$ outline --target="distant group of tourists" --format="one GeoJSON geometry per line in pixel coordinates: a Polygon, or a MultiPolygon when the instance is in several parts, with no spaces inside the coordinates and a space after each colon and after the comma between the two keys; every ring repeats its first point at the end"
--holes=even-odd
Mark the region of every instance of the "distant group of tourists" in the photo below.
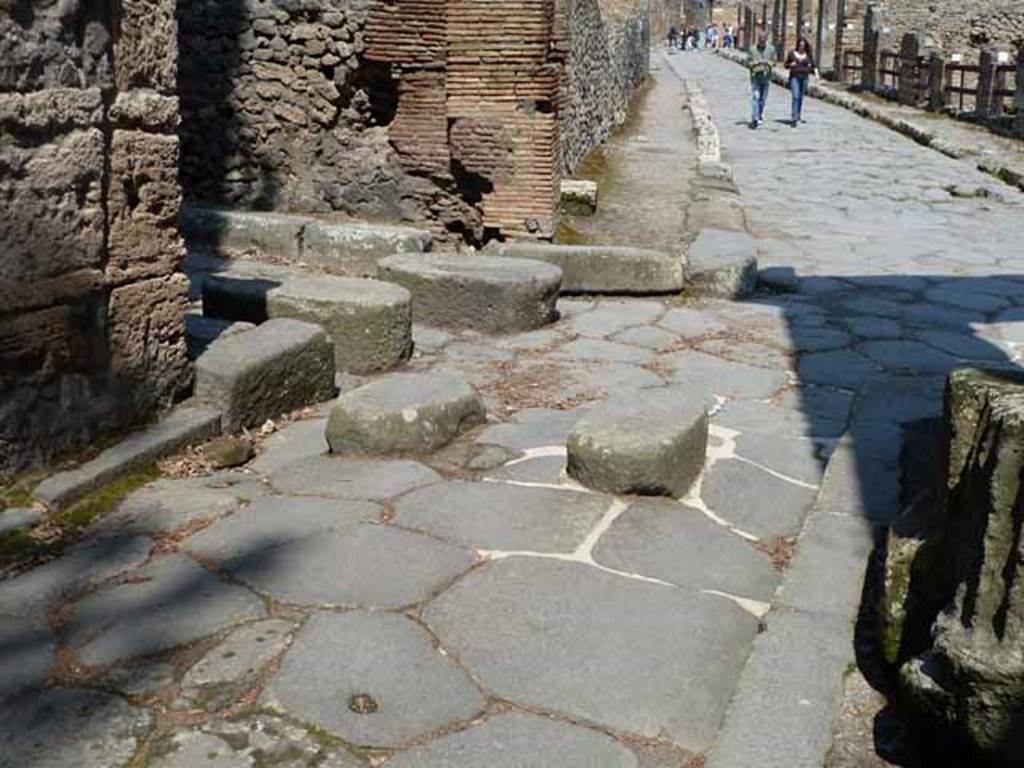
{"type": "MultiPolygon", "coordinates": [[[[748,50],[748,66],[750,74],[752,97],[752,114],[750,128],[755,129],[764,122],[764,112],[770,86],[772,71],[776,58],[776,50],[773,44],[768,41],[766,33],[762,30],[758,33],[756,41],[748,50]]],[[[803,103],[812,75],[818,77],[819,73],[813,50],[808,40],[801,36],[797,41],[795,47],[785,57],[784,65],[788,72],[788,86],[791,93],[791,126],[797,128],[803,121],[803,103]]]]}
{"type": "Polygon", "coordinates": [[[668,44],[670,51],[676,49],[688,51],[715,50],[721,48],[733,48],[735,43],[735,37],[732,25],[709,24],[706,28],[691,27],[682,31],[674,25],[668,30],[668,44]]]}

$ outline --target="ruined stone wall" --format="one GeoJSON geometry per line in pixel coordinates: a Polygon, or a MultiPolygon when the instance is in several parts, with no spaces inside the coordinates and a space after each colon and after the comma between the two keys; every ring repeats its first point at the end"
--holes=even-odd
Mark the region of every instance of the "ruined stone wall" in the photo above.
{"type": "Polygon", "coordinates": [[[901,37],[906,32],[915,32],[921,36],[922,47],[935,49],[947,54],[960,53],[973,59],[972,50],[989,44],[1007,49],[1024,43],[1024,5],[1018,0],[890,0],[884,4],[884,25],[889,31],[882,42],[886,47],[898,49],[901,37]]]}
{"type": "Polygon", "coordinates": [[[179,208],[176,76],[176,28],[171,0],[122,0],[121,4],[54,0],[26,3],[0,1],[0,473],[14,472],[93,439],[102,432],[123,427],[172,402],[189,383],[191,374],[185,352],[183,318],[187,294],[185,277],[176,271],[183,254],[177,226],[179,208]]]}
{"type": "MultiPolygon", "coordinates": [[[[183,158],[182,175],[186,196],[194,201],[259,209],[343,214],[431,225],[437,236],[479,241],[494,235],[548,236],[553,232],[557,191],[563,167],[563,126],[573,159],[602,139],[623,109],[624,95],[646,70],[646,17],[637,13],[616,24],[603,19],[596,0],[572,0],[571,7],[589,9],[570,24],[558,0],[179,0],[183,158]],[[567,68],[577,73],[574,86],[567,85],[567,68]],[[590,84],[608,80],[595,97],[590,84]],[[563,110],[570,92],[576,99],[572,108],[563,110]]],[[[636,7],[642,0],[602,0],[636,7]]]]}

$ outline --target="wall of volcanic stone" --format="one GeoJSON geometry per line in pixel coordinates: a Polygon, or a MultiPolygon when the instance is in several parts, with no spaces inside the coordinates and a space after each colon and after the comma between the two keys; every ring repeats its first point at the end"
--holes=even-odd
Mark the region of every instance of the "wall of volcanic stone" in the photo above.
{"type": "Polygon", "coordinates": [[[176,271],[183,254],[177,227],[179,207],[176,77],[176,30],[172,0],[123,0],[119,3],[43,0],[31,3],[0,3],[0,473],[14,472],[95,439],[103,431],[122,428],[171,403],[189,385],[191,373],[185,352],[183,320],[187,292],[185,277],[176,271]]]}
{"type": "Polygon", "coordinates": [[[960,53],[973,61],[972,50],[987,45],[1010,49],[1014,46],[1024,45],[1024,4],[1017,0],[916,0],[891,0],[884,4],[884,25],[889,31],[884,40],[885,47],[898,49],[903,32],[915,32],[921,36],[922,47],[939,50],[946,54],[960,53]]]}

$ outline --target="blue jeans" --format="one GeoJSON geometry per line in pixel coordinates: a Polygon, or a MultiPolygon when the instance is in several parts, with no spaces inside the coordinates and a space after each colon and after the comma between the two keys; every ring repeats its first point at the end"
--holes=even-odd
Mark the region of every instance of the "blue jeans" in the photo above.
{"type": "Polygon", "coordinates": [[[762,119],[769,90],[770,82],[767,78],[763,79],[755,78],[751,80],[752,94],[752,122],[756,122],[762,119]]]}
{"type": "Polygon", "coordinates": [[[791,76],[789,80],[789,86],[792,96],[792,119],[795,124],[801,119],[803,102],[808,87],[809,75],[803,75],[801,76],[791,76]]]}

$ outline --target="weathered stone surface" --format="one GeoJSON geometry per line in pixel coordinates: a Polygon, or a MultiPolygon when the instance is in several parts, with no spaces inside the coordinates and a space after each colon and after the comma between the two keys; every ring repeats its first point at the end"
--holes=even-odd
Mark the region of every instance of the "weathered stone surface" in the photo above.
{"type": "Polygon", "coordinates": [[[118,660],[148,655],[196,640],[238,622],[263,617],[265,609],[261,601],[249,591],[237,586],[227,584],[183,555],[169,555],[156,560],[137,572],[141,579],[102,589],[76,604],[74,617],[68,628],[68,645],[75,649],[83,664],[104,665],[118,660]]]}
{"type": "Polygon", "coordinates": [[[673,370],[669,377],[672,384],[677,385],[679,390],[688,392],[690,397],[718,395],[728,397],[764,399],[771,398],[785,386],[788,377],[782,372],[726,360],[699,352],[687,350],[664,358],[673,370]]]}
{"type": "Polygon", "coordinates": [[[28,692],[21,698],[10,701],[0,714],[0,765],[4,768],[54,768],[73,765],[79,768],[107,768],[112,765],[125,765],[135,753],[151,722],[150,715],[145,711],[131,706],[119,697],[98,691],[81,689],[60,689],[43,692],[28,692]]]}
{"type": "Polygon", "coordinates": [[[360,374],[391,369],[406,361],[412,353],[411,320],[411,295],[404,288],[374,280],[326,276],[312,276],[290,280],[269,290],[266,297],[267,313],[270,318],[285,317],[321,325],[334,342],[336,370],[360,374]]]}
{"type": "Polygon", "coordinates": [[[613,729],[650,737],[667,738],[687,749],[701,751],[710,746],[756,630],[756,620],[728,600],[679,589],[622,578],[583,564],[526,558],[510,558],[473,571],[428,606],[423,619],[487,690],[502,698],[560,712],[613,729]],[[579,673],[584,659],[586,674],[579,673]]]}
{"type": "Polygon", "coordinates": [[[303,406],[329,399],[334,393],[334,351],[324,331],[318,326],[286,318],[277,318],[252,330],[217,340],[196,362],[195,399],[221,410],[223,429],[228,432],[259,425],[266,420],[303,406]]]}
{"type": "Polygon", "coordinates": [[[576,423],[567,441],[569,475],[586,486],[607,492],[678,496],[685,494],[702,469],[706,452],[708,427],[707,402],[700,394],[693,396],[679,388],[648,393],[641,398],[611,399],[595,407],[576,423]]]}
{"type": "Polygon", "coordinates": [[[441,480],[441,476],[422,464],[412,461],[384,461],[340,458],[324,456],[287,465],[269,476],[271,484],[280,491],[300,495],[322,496],[331,498],[383,500],[397,496],[417,487],[431,484],[441,480]]]}
{"type": "Polygon", "coordinates": [[[486,413],[479,396],[468,383],[452,375],[433,373],[412,373],[392,375],[341,395],[332,408],[326,431],[326,437],[332,453],[364,454],[427,453],[446,445],[464,429],[484,421],[486,413]]]}
{"type": "Polygon", "coordinates": [[[433,238],[427,230],[385,225],[313,221],[304,229],[302,244],[302,257],[304,262],[321,267],[329,271],[347,275],[371,277],[377,275],[377,261],[384,257],[399,253],[416,253],[430,250],[433,238]]]}
{"type": "Polygon", "coordinates": [[[304,458],[311,458],[329,452],[325,437],[326,418],[316,418],[296,421],[284,426],[264,441],[260,447],[260,452],[250,465],[251,470],[265,475],[276,471],[287,465],[304,458]]]}
{"type": "Polygon", "coordinates": [[[665,313],[665,305],[653,300],[638,302],[602,302],[597,308],[570,318],[567,330],[589,337],[601,337],[610,335],[634,326],[645,325],[655,321],[665,313]]]}
{"type": "Polygon", "coordinates": [[[710,200],[701,200],[691,203],[687,211],[687,230],[693,232],[705,229],[714,229],[741,232],[746,230],[746,217],[743,205],[733,198],[717,198],[710,200]]]}
{"type": "Polygon", "coordinates": [[[23,530],[29,528],[43,520],[45,513],[41,508],[9,508],[4,510],[0,510],[0,536],[19,530],[23,530]]]}
{"type": "Polygon", "coordinates": [[[756,241],[746,233],[705,228],[699,231],[696,238],[690,246],[685,271],[686,289],[696,295],[732,299],[745,298],[753,294],[757,285],[758,274],[756,241]]]}
{"type": "MultiPolygon", "coordinates": [[[[0,703],[28,688],[42,687],[56,662],[57,641],[48,625],[48,615],[27,609],[28,616],[12,616],[0,608],[0,703]]],[[[0,746],[4,744],[3,727],[0,723],[0,746]]],[[[0,752],[0,765],[4,765],[4,753],[0,752]]],[[[26,595],[26,601],[31,600],[31,596],[26,595]]]]}
{"type": "Polygon", "coordinates": [[[299,260],[301,256],[300,235],[311,219],[286,214],[206,208],[185,205],[181,212],[181,228],[187,243],[209,247],[217,253],[227,256],[260,256],[281,259],[299,260]]]}
{"type": "Polygon", "coordinates": [[[562,269],[561,293],[646,294],[676,293],[683,288],[683,265],[681,257],[657,251],[622,246],[558,245],[526,242],[500,245],[487,251],[499,256],[544,261],[562,269]]]}
{"type": "Polygon", "coordinates": [[[563,212],[570,215],[583,216],[593,215],[597,209],[599,197],[599,192],[597,182],[585,180],[562,180],[560,188],[560,201],[563,212]]]}
{"type": "Polygon", "coordinates": [[[887,608],[890,654],[907,661],[900,669],[902,693],[917,711],[940,727],[952,729],[997,764],[1013,765],[1024,743],[1018,726],[1024,706],[1024,664],[1021,660],[1022,616],[1018,547],[1024,462],[1019,448],[1024,437],[1024,381],[1020,375],[964,369],[951,374],[946,388],[944,425],[945,483],[937,507],[911,527],[898,521],[887,565],[887,608]]]}
{"type": "Polygon", "coordinates": [[[204,459],[216,469],[236,467],[245,463],[253,456],[254,450],[251,442],[247,438],[231,436],[221,436],[210,441],[202,446],[201,451],[204,459]]]}
{"type": "Polygon", "coordinates": [[[226,320],[212,317],[206,317],[198,313],[188,312],[185,316],[185,328],[187,353],[190,360],[194,360],[200,356],[212,342],[221,337],[252,329],[254,325],[248,322],[226,320]]]}
{"type": "Polygon", "coordinates": [[[395,506],[396,521],[402,526],[425,531],[443,539],[478,549],[507,551],[570,552],[576,549],[609,507],[610,499],[596,495],[545,488],[537,488],[491,483],[449,482],[416,490],[400,499],[395,506]]]}
{"type": "Polygon", "coordinates": [[[514,450],[563,445],[576,422],[586,410],[580,408],[569,411],[560,411],[544,409],[525,409],[518,412],[511,423],[491,425],[481,433],[476,442],[480,444],[492,444],[514,450]]]}
{"type": "Polygon", "coordinates": [[[764,538],[772,536],[791,536],[799,533],[805,516],[815,500],[816,490],[784,480],[758,467],[738,460],[729,459],[716,462],[703,479],[701,489],[702,499],[713,512],[733,525],[753,535],[764,538]]]}
{"type": "Polygon", "coordinates": [[[467,721],[482,710],[486,701],[466,675],[435,649],[430,636],[414,622],[402,615],[355,612],[346,614],[322,613],[314,615],[301,631],[265,694],[265,700],[358,746],[396,747],[450,724],[467,721]],[[323,664],[326,658],[345,658],[345,664],[323,664]],[[365,704],[361,713],[359,703],[365,704]]]}
{"type": "Polygon", "coordinates": [[[447,736],[428,745],[414,748],[400,754],[388,762],[389,768],[520,768],[524,766],[558,765],[564,768],[637,768],[637,759],[629,750],[604,733],[553,720],[520,713],[511,713],[491,717],[486,722],[471,729],[447,736]]]}
{"type": "Polygon", "coordinates": [[[491,333],[508,333],[535,329],[556,319],[555,305],[562,278],[561,270],[551,265],[533,261],[485,256],[424,255],[399,255],[380,260],[378,276],[383,280],[405,286],[413,295],[413,312],[416,322],[442,327],[469,328],[491,333]]]}

